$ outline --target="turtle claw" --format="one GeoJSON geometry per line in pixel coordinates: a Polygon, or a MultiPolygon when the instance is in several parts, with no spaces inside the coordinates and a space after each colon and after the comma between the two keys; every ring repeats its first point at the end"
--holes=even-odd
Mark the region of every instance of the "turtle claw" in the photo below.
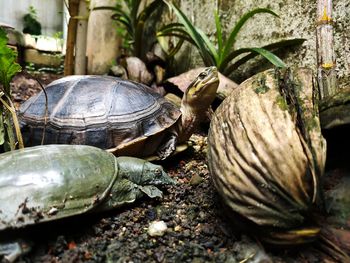
{"type": "Polygon", "coordinates": [[[158,148],[157,155],[159,156],[160,160],[163,160],[167,158],[173,154],[175,152],[176,148],[177,141],[177,137],[175,134],[171,134],[163,144],[158,148]]]}
{"type": "Polygon", "coordinates": [[[157,151],[157,155],[159,156],[160,160],[165,160],[167,158],[175,151],[176,147],[173,146],[163,149],[157,151]]]}

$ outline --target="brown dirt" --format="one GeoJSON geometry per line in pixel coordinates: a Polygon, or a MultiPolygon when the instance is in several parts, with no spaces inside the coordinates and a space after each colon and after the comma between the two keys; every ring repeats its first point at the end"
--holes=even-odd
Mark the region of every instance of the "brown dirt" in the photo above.
{"type": "MultiPolygon", "coordinates": [[[[56,222],[40,225],[27,229],[8,234],[7,239],[11,236],[32,239],[33,249],[29,253],[21,258],[18,262],[194,262],[307,262],[333,262],[328,256],[320,252],[316,245],[286,249],[282,248],[266,248],[254,237],[240,233],[236,223],[229,220],[225,217],[218,197],[210,179],[206,161],[206,127],[192,138],[193,146],[188,151],[163,163],[164,167],[169,174],[178,181],[177,185],[166,188],[162,199],[153,200],[145,198],[129,206],[107,213],[80,216],[56,222]],[[164,235],[159,237],[151,237],[146,233],[151,221],[162,220],[166,223],[168,229],[164,235]]],[[[13,85],[16,102],[21,102],[39,90],[36,84],[24,76],[17,76],[13,85]]],[[[48,82],[59,77],[55,75],[40,76],[48,82]]]]}

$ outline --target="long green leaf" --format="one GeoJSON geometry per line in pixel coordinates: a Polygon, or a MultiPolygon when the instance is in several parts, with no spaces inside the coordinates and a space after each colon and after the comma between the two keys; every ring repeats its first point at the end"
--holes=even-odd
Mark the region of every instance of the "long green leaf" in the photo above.
{"type": "Polygon", "coordinates": [[[164,36],[170,34],[174,32],[180,32],[189,36],[189,35],[182,24],[178,23],[172,23],[165,26],[164,26],[157,31],[156,35],[159,36],[164,36]]]}
{"type": "Polygon", "coordinates": [[[199,33],[203,40],[205,45],[206,45],[210,52],[209,54],[210,54],[212,58],[215,62],[215,64],[209,64],[205,66],[213,66],[217,65],[219,58],[218,54],[215,48],[215,47],[207,36],[203,31],[198,28],[196,28],[197,32],[199,33]]]}
{"type": "Polygon", "coordinates": [[[158,35],[157,33],[157,38],[168,37],[176,37],[180,39],[178,40],[183,40],[188,42],[195,46],[195,42],[194,42],[191,37],[186,34],[183,34],[179,32],[178,33],[176,32],[170,32],[165,34],[160,34],[158,35]]]}
{"type": "Polygon", "coordinates": [[[130,16],[130,15],[120,8],[122,7],[118,5],[119,6],[114,7],[108,6],[102,6],[96,7],[92,9],[93,11],[100,10],[111,10],[113,11],[113,15],[111,16],[111,20],[112,19],[123,25],[127,31],[130,37],[133,39],[134,34],[134,30],[130,16]]]}
{"type": "Polygon", "coordinates": [[[161,27],[158,31],[161,31],[169,29],[178,28],[184,28],[183,24],[175,22],[174,23],[170,23],[161,27]]]}
{"type": "Polygon", "coordinates": [[[284,68],[288,66],[278,57],[278,56],[267,50],[263,48],[248,48],[253,52],[255,52],[259,54],[265,58],[271,63],[275,66],[277,67],[284,68]]]}
{"type": "Polygon", "coordinates": [[[112,19],[123,25],[131,38],[133,38],[134,34],[134,29],[131,24],[127,21],[125,21],[124,17],[114,17],[114,16],[113,14],[112,19]]]}
{"type": "Polygon", "coordinates": [[[161,37],[176,37],[180,39],[180,40],[184,40],[187,41],[195,46],[196,46],[196,44],[188,33],[182,23],[172,23],[167,25],[166,25],[157,31],[156,35],[158,39],[161,37]]]}
{"type": "Polygon", "coordinates": [[[277,17],[279,17],[276,13],[269,9],[265,8],[258,8],[248,12],[242,16],[235,26],[231,32],[229,37],[224,48],[223,54],[222,55],[222,59],[224,59],[233,47],[236,39],[236,37],[242,27],[247,21],[249,19],[258,13],[267,13],[277,17]]]}
{"type": "Polygon", "coordinates": [[[11,149],[15,149],[16,145],[14,138],[13,129],[12,125],[13,126],[14,126],[18,142],[19,148],[24,148],[22,135],[21,132],[18,119],[16,114],[16,110],[12,101],[10,97],[5,94],[4,95],[9,103],[7,103],[0,95],[0,101],[7,109],[7,114],[5,114],[5,119],[6,117],[5,123],[6,125],[7,121],[11,124],[8,125],[7,134],[9,138],[13,138],[12,144],[10,140],[11,149]],[[11,118],[12,116],[12,121],[10,120],[11,118]]]}
{"type": "MultiPolygon", "coordinates": [[[[269,51],[263,48],[243,48],[235,51],[238,55],[239,52],[240,54],[249,52],[254,53],[255,53],[255,57],[257,55],[261,55],[274,65],[277,67],[281,67],[283,68],[288,66],[280,59],[280,58],[269,51]]],[[[243,63],[241,60],[236,61],[236,62],[225,69],[223,74],[228,75],[232,73],[237,67],[247,61],[245,59],[243,63]]],[[[245,57],[241,59],[243,59],[251,55],[252,54],[250,54],[245,57]]]]}
{"type": "Polygon", "coordinates": [[[135,29],[134,40],[134,52],[136,56],[141,57],[142,46],[144,45],[143,40],[144,26],[146,21],[151,15],[163,2],[162,0],[155,0],[150,4],[146,7],[143,10],[136,19],[135,29]]]}
{"type": "Polygon", "coordinates": [[[163,49],[166,53],[168,58],[170,58],[174,56],[175,56],[175,55],[180,49],[184,42],[184,40],[183,39],[179,39],[178,43],[175,45],[176,46],[167,50],[167,48],[163,48],[164,46],[161,44],[162,47],[163,49]]]}
{"type": "Polygon", "coordinates": [[[130,18],[134,27],[136,27],[137,23],[137,16],[139,9],[141,1],[142,0],[133,0],[131,1],[130,18]]]}
{"type": "Polygon", "coordinates": [[[115,8],[117,7],[107,6],[98,6],[100,7],[95,7],[91,10],[93,11],[100,10],[110,10],[115,11],[120,9],[115,8]]]}
{"type": "Polygon", "coordinates": [[[173,4],[169,2],[164,0],[169,7],[170,8],[174,11],[177,16],[179,20],[184,26],[188,33],[191,37],[195,43],[201,56],[205,65],[214,65],[215,63],[214,59],[213,58],[209,52],[208,48],[205,46],[203,38],[201,36],[193,25],[185,15],[182,11],[173,4]]]}
{"type": "MultiPolygon", "coordinates": [[[[244,49],[240,49],[230,53],[222,64],[222,69],[223,74],[227,74],[228,75],[230,74],[236,69],[240,66],[245,63],[249,60],[255,57],[260,54],[255,52],[251,52],[247,55],[238,60],[234,63],[227,67],[227,64],[240,54],[245,53],[244,49]],[[239,52],[236,51],[241,51],[239,52]]],[[[291,39],[283,40],[270,44],[264,46],[261,48],[268,50],[277,50],[281,48],[291,47],[294,46],[300,45],[307,39],[297,38],[295,39],[291,39]]]]}
{"type": "Polygon", "coordinates": [[[143,23],[150,17],[153,12],[161,6],[164,2],[161,0],[154,0],[153,2],[143,9],[143,10],[139,15],[137,19],[137,23],[143,23]]]}
{"type": "Polygon", "coordinates": [[[121,17],[126,21],[131,24],[132,22],[130,18],[129,14],[128,14],[122,10],[115,10],[113,14],[113,17],[121,17]]]}
{"type": "MultiPolygon", "coordinates": [[[[270,44],[263,46],[262,48],[272,51],[273,50],[290,46],[294,46],[302,44],[305,40],[306,39],[304,39],[298,38],[294,39],[283,40],[270,44]]],[[[248,52],[243,50],[245,49],[241,49],[233,51],[231,53],[226,56],[222,62],[221,67],[222,68],[226,68],[227,64],[234,59],[234,58],[243,53],[244,53],[248,52]]],[[[238,65],[240,65],[244,63],[258,55],[259,54],[255,52],[251,53],[239,60],[242,63],[238,65]]]]}
{"type": "Polygon", "coordinates": [[[180,49],[183,44],[184,40],[180,39],[174,48],[172,48],[168,54],[168,57],[172,57],[175,56],[175,55],[180,49]]]}
{"type": "MultiPolygon", "coordinates": [[[[232,60],[240,55],[251,51],[247,50],[249,49],[242,48],[240,49],[231,51],[224,59],[221,63],[218,68],[218,70],[224,74],[225,70],[227,66],[232,60]]],[[[256,57],[256,55],[258,54],[254,53],[256,57]]]]}
{"type": "Polygon", "coordinates": [[[294,39],[289,39],[283,40],[273,43],[267,45],[262,47],[263,48],[271,51],[272,50],[287,47],[295,46],[303,44],[306,40],[307,39],[301,38],[296,38],[294,39]]]}
{"type": "Polygon", "coordinates": [[[222,28],[219,15],[218,14],[217,9],[216,11],[215,9],[214,14],[216,29],[216,33],[218,45],[218,52],[217,52],[219,55],[219,60],[221,60],[222,49],[223,45],[222,28]]]}

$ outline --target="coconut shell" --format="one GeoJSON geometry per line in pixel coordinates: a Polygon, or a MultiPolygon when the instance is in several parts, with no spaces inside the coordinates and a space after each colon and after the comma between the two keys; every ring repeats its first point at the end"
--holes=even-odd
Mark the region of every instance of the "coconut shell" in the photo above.
{"type": "Polygon", "coordinates": [[[319,233],[319,229],[305,226],[309,214],[319,199],[319,180],[324,170],[326,151],[326,143],[322,136],[317,113],[317,106],[313,102],[313,79],[311,70],[304,69],[294,70],[268,70],[252,77],[241,84],[227,97],[216,111],[211,123],[208,138],[208,163],[213,182],[224,203],[232,212],[237,213],[261,229],[275,229],[277,233],[270,233],[265,236],[272,242],[302,242],[311,239],[319,233]]]}

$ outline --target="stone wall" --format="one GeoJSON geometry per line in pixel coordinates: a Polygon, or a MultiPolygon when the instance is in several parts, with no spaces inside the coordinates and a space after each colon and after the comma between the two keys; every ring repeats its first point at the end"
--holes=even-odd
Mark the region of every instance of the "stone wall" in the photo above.
{"type": "MultiPolygon", "coordinates": [[[[191,1],[185,0],[177,0],[178,5],[187,16],[193,21],[195,25],[202,29],[212,37],[215,33],[214,17],[213,12],[217,7],[224,28],[224,32],[229,32],[237,20],[245,13],[257,7],[267,7],[279,14],[280,18],[274,17],[268,14],[257,14],[245,24],[238,36],[235,48],[246,47],[258,47],[284,39],[299,38],[305,38],[306,40],[302,46],[298,48],[284,50],[278,54],[288,65],[305,66],[316,69],[316,39],[315,30],[316,0],[247,0],[243,1],[231,0],[195,0],[191,1]]],[[[341,85],[350,84],[350,2],[347,0],[339,0],[334,3],[333,11],[335,22],[335,47],[337,59],[337,69],[341,85]]],[[[231,77],[235,80],[239,82],[243,80],[259,70],[270,67],[270,64],[261,59],[258,59],[240,67],[231,77]]],[[[188,44],[177,57],[177,61],[180,61],[178,71],[202,64],[202,62],[196,51],[191,47],[188,44]]]]}

